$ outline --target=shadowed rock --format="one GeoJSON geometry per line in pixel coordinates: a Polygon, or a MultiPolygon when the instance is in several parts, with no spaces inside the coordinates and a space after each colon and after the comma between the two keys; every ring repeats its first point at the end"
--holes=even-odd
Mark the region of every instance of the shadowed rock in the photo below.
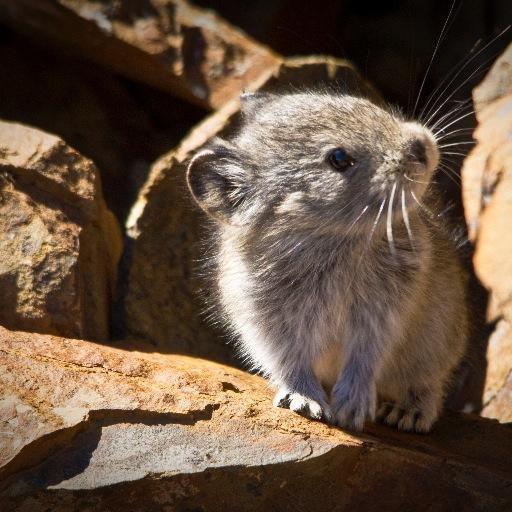
{"type": "Polygon", "coordinates": [[[121,243],[119,228],[114,217],[107,209],[103,200],[98,172],[93,163],[69,147],[59,138],[29,127],[0,121],[0,324],[15,329],[91,339],[104,339],[108,337],[110,307],[121,243]]]}
{"type": "Polygon", "coordinates": [[[43,1],[20,0],[15,2],[0,0],[0,18],[18,30],[108,67],[116,72],[166,91],[206,108],[217,108],[230,99],[237,96],[252,82],[269,76],[279,64],[280,58],[269,49],[253,40],[211,11],[194,7],[183,0],[144,0],[120,2],[105,2],[74,0],[43,1]]]}

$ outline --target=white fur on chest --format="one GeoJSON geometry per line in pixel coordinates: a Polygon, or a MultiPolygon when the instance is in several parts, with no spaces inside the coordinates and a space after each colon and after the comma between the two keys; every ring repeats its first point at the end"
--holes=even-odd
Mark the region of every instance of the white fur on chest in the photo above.
{"type": "Polygon", "coordinates": [[[325,273],[318,283],[308,281],[312,269],[297,258],[292,258],[284,273],[289,273],[291,285],[281,296],[282,300],[272,304],[273,293],[264,289],[269,286],[268,277],[255,275],[251,272],[235,237],[225,234],[219,255],[219,284],[222,306],[234,330],[238,334],[243,357],[255,363],[254,367],[259,369],[269,376],[275,373],[277,366],[284,367],[276,362],[290,359],[312,369],[317,374],[320,381],[328,387],[332,385],[341,366],[341,345],[343,338],[342,328],[346,312],[344,301],[343,278],[337,271],[325,273]],[[266,308],[267,300],[272,306],[266,308]]]}
{"type": "Polygon", "coordinates": [[[250,266],[239,245],[239,239],[225,231],[219,254],[218,273],[221,302],[225,314],[238,338],[243,358],[253,363],[252,367],[278,380],[292,368],[310,368],[328,394],[335,383],[344,364],[344,354],[349,352],[354,339],[354,328],[368,327],[369,332],[379,332],[378,319],[385,318],[389,327],[399,322],[389,317],[387,300],[388,292],[380,278],[371,258],[365,259],[358,253],[349,252],[342,247],[330,248],[321,254],[328,260],[313,257],[304,258],[308,250],[289,258],[289,263],[274,270],[271,262],[259,272],[251,271],[250,266]],[[284,286],[272,284],[272,279],[284,278],[284,286]],[[357,322],[349,315],[357,307],[357,322]],[[348,273],[347,268],[354,269],[348,273]]]}

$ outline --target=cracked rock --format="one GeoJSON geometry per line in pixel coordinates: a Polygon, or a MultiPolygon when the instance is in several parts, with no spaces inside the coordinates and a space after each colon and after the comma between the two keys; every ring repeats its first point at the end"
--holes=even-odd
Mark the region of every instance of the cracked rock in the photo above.
{"type": "Polygon", "coordinates": [[[474,134],[477,144],[465,160],[462,172],[463,198],[469,234],[475,245],[474,265],[476,273],[490,294],[488,316],[491,321],[499,321],[490,339],[487,356],[488,364],[485,383],[483,415],[506,421],[512,421],[512,257],[512,234],[509,221],[512,217],[512,140],[510,136],[512,123],[512,44],[496,62],[482,83],[475,90],[473,96],[479,125],[474,134]]]}
{"type": "Polygon", "coordinates": [[[121,244],[119,227],[103,201],[98,172],[93,163],[79,154],[57,137],[26,126],[0,121],[0,324],[15,329],[91,339],[107,339],[110,305],[121,244]]]}
{"type": "Polygon", "coordinates": [[[339,511],[452,510],[456,509],[477,511],[506,510],[512,505],[512,430],[489,420],[459,416],[444,417],[430,436],[405,434],[380,426],[368,426],[366,435],[355,435],[271,406],[272,392],[261,378],[219,364],[185,356],[154,354],[148,345],[123,343],[123,350],[86,341],[0,330],[0,504],[3,510],[69,512],[191,510],[287,511],[324,509],[339,511]]]}

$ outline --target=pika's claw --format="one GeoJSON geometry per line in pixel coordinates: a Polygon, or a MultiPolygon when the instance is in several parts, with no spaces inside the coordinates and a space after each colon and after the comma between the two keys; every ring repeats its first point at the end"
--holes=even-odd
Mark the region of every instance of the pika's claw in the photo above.
{"type": "Polygon", "coordinates": [[[377,414],[377,420],[382,423],[391,427],[395,427],[399,430],[410,432],[423,433],[428,433],[437,419],[437,413],[433,411],[422,410],[416,407],[402,407],[397,404],[391,403],[385,403],[381,405],[377,414]]]}
{"type": "Polygon", "coordinates": [[[357,431],[362,431],[366,419],[373,420],[375,416],[376,402],[376,393],[374,387],[366,388],[360,388],[359,394],[350,389],[342,386],[335,390],[335,395],[333,399],[333,408],[335,412],[335,424],[346,429],[357,431]]]}
{"type": "Polygon", "coordinates": [[[333,419],[332,413],[327,403],[322,403],[295,392],[291,392],[287,390],[279,390],[276,394],[273,402],[275,407],[287,408],[303,416],[310,418],[310,419],[321,420],[331,423],[333,419]]]}

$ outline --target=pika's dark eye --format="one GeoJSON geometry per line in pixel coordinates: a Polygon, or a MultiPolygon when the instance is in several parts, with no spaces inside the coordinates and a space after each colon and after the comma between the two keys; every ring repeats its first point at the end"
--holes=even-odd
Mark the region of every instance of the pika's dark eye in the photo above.
{"type": "Polygon", "coordinates": [[[354,165],[355,161],[345,150],[341,148],[337,148],[330,152],[328,156],[328,160],[330,164],[335,170],[340,171],[344,171],[348,168],[354,165]]]}

